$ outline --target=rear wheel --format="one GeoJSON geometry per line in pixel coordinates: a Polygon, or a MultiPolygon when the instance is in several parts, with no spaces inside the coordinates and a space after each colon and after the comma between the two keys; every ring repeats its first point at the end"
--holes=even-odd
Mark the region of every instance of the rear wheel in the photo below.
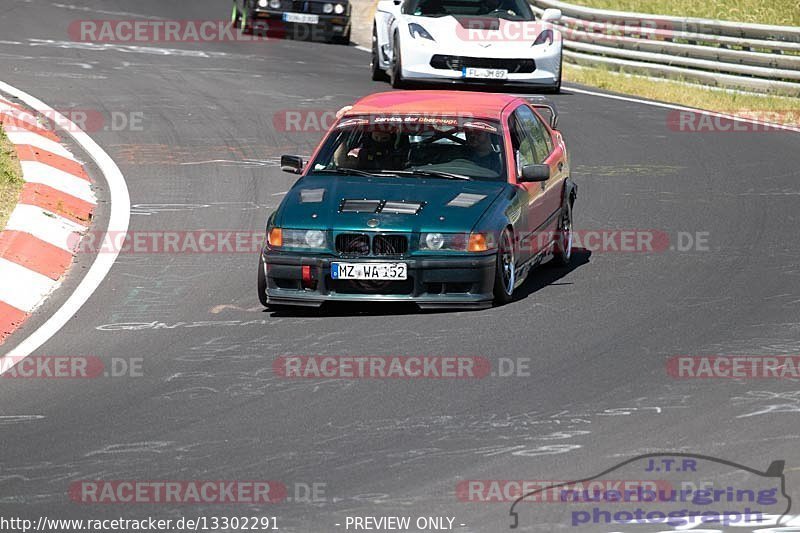
{"type": "Polygon", "coordinates": [[[553,261],[553,265],[563,267],[569,265],[572,257],[573,239],[572,200],[568,199],[560,220],[555,241],[555,247],[553,261]]]}
{"type": "Polygon", "coordinates": [[[500,237],[498,246],[496,272],[495,272],[494,295],[495,304],[501,305],[512,301],[516,280],[516,271],[514,247],[514,242],[511,231],[505,227],[500,237]]]}

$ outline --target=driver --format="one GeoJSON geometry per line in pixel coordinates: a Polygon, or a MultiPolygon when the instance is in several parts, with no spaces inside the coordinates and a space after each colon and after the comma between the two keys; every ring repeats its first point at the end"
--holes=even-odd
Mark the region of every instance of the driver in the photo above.
{"type": "Polygon", "coordinates": [[[358,168],[363,170],[399,169],[400,164],[400,151],[395,148],[392,134],[384,131],[374,130],[365,138],[364,143],[358,153],[358,168]]]}
{"type": "Polygon", "coordinates": [[[481,167],[493,170],[499,175],[502,170],[501,160],[498,153],[495,152],[492,144],[490,135],[488,132],[480,130],[468,130],[466,133],[466,145],[468,149],[467,158],[475,164],[481,167]]]}

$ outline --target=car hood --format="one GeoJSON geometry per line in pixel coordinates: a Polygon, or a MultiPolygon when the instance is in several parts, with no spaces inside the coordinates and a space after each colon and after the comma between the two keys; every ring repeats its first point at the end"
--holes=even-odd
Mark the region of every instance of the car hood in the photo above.
{"type": "Polygon", "coordinates": [[[359,231],[383,231],[416,232],[424,231],[469,232],[481,216],[503,190],[511,186],[503,182],[474,181],[404,177],[371,177],[329,176],[305,176],[288,192],[277,214],[276,223],[284,228],[359,231]]]}
{"type": "Polygon", "coordinates": [[[480,17],[456,17],[452,16],[436,17],[408,16],[406,22],[419,24],[424,28],[436,39],[438,44],[444,46],[457,46],[462,54],[480,57],[498,54],[527,52],[525,58],[529,55],[533,42],[544,29],[553,29],[552,24],[539,21],[522,21],[480,17]]]}

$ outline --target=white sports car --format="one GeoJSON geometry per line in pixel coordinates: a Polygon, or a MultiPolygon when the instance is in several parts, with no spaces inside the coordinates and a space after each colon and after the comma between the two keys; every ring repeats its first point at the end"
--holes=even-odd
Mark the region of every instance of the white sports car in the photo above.
{"type": "Polygon", "coordinates": [[[382,0],[378,4],[374,20],[372,43],[372,76],[375,81],[389,78],[394,87],[401,88],[407,81],[452,82],[477,82],[485,84],[524,84],[558,92],[561,86],[562,42],[560,33],[551,23],[561,18],[561,10],[548,8],[538,21],[526,0],[382,0]]]}

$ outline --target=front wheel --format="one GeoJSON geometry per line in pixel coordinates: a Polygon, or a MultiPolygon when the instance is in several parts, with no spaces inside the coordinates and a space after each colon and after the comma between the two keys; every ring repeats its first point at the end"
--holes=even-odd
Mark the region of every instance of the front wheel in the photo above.
{"type": "Polygon", "coordinates": [[[494,288],[494,298],[495,304],[500,305],[510,302],[512,299],[516,281],[516,269],[514,247],[514,241],[510,230],[505,228],[500,237],[498,246],[497,259],[494,288]]]}
{"type": "Polygon", "coordinates": [[[553,261],[554,266],[568,266],[571,261],[573,246],[573,226],[572,201],[567,199],[566,205],[562,214],[557,231],[553,261]]]}
{"type": "Polygon", "coordinates": [[[399,41],[397,35],[394,40],[391,68],[391,86],[396,89],[401,89],[405,88],[406,84],[402,76],[402,60],[399,41]]]}
{"type": "Polygon", "coordinates": [[[373,24],[371,57],[371,79],[374,81],[386,81],[387,77],[384,71],[380,66],[379,55],[379,50],[377,32],[377,28],[373,24]]]}

